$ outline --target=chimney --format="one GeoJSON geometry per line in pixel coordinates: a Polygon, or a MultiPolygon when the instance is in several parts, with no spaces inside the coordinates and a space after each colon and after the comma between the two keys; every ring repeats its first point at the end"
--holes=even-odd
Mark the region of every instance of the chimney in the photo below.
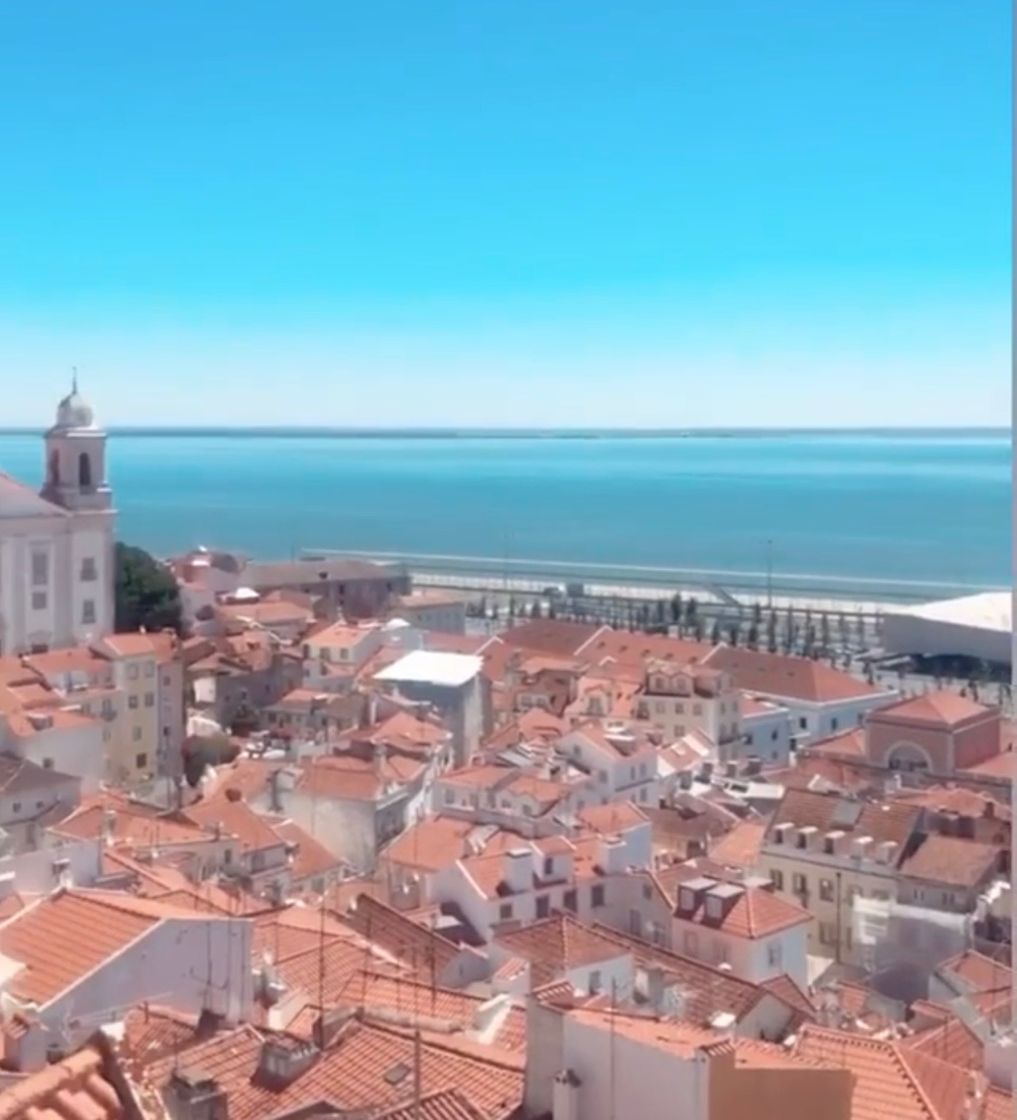
{"type": "Polygon", "coordinates": [[[281,1036],[266,1038],[262,1046],[256,1076],[259,1082],[266,1087],[275,1091],[282,1090],[290,1085],[313,1065],[320,1053],[314,1042],[310,1041],[297,1042],[281,1036]]]}
{"type": "Polygon", "coordinates": [[[899,846],[896,841],[884,841],[879,844],[876,849],[875,856],[877,862],[884,865],[890,865],[893,861],[899,846]]]}
{"type": "Polygon", "coordinates": [[[175,1069],[164,1092],[164,1102],[171,1120],[228,1120],[228,1100],[225,1092],[214,1078],[198,1069],[175,1069]]]}
{"type": "Polygon", "coordinates": [[[861,836],[853,839],[852,844],[852,856],[859,860],[868,858],[873,842],[872,836],[861,836]]]}
{"type": "Polygon", "coordinates": [[[815,850],[818,833],[816,826],[808,825],[797,829],[796,846],[799,850],[811,851],[815,850]]]}
{"type": "Polygon", "coordinates": [[[600,837],[599,850],[599,863],[602,870],[607,875],[623,873],[627,867],[628,851],[627,843],[618,835],[609,835],[600,837]]]}
{"type": "Polygon", "coordinates": [[[655,1010],[659,1010],[662,1004],[665,990],[663,969],[657,965],[648,965],[645,969],[645,992],[647,1003],[655,1010]]]}
{"type": "Polygon", "coordinates": [[[824,841],[824,850],[825,854],[836,856],[841,856],[845,854],[846,842],[846,833],[842,830],[831,830],[825,834],[824,841]]]}
{"type": "Polygon", "coordinates": [[[269,779],[270,805],[271,810],[275,813],[279,813],[283,811],[280,793],[282,773],[280,769],[274,769],[271,773],[269,779]]]}
{"type": "Polygon", "coordinates": [[[554,1079],[553,1087],[551,1120],[580,1120],[579,1103],[579,1080],[571,1068],[559,1072],[554,1079]]]}
{"type": "Polygon", "coordinates": [[[504,882],[510,893],[515,894],[521,893],[531,890],[533,886],[533,852],[531,848],[525,847],[517,847],[509,850],[505,853],[503,863],[503,876],[504,882]]]}
{"type": "Polygon", "coordinates": [[[773,844],[787,846],[790,844],[790,837],[794,827],[793,823],[785,821],[775,825],[772,832],[773,844]]]}

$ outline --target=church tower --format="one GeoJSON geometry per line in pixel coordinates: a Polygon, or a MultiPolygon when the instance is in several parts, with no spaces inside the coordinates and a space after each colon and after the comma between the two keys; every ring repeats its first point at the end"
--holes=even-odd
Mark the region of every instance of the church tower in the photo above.
{"type": "Polygon", "coordinates": [[[45,434],[46,471],[42,497],[71,512],[106,511],[112,508],[112,494],[106,478],[106,433],[96,425],[92,409],[78,392],[76,371],[70,393],[59,402],[55,423],[45,434]]]}

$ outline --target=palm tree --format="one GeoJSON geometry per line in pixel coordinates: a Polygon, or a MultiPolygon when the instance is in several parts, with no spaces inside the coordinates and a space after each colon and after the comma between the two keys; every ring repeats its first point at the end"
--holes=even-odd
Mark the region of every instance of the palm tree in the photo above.
{"type": "Polygon", "coordinates": [[[754,620],[749,627],[747,637],[747,644],[750,649],[757,650],[759,645],[759,626],[754,620]]]}
{"type": "Polygon", "coordinates": [[[719,623],[715,620],[712,625],[710,636],[711,644],[715,646],[720,644],[721,640],[721,633],[719,623]]]}
{"type": "Polygon", "coordinates": [[[676,624],[681,624],[683,617],[683,606],[681,592],[676,592],[672,598],[670,605],[672,621],[676,624]]]}

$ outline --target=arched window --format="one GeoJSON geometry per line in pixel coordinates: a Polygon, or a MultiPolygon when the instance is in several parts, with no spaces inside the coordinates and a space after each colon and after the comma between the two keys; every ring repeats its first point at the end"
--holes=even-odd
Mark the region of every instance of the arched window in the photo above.
{"type": "Polygon", "coordinates": [[[92,484],[91,460],[87,453],[81,453],[79,457],[79,464],[78,479],[80,488],[85,489],[91,488],[92,484]]]}
{"type": "Polygon", "coordinates": [[[59,473],[59,454],[57,450],[53,450],[50,454],[49,459],[49,481],[51,485],[58,486],[60,481],[59,473]]]}

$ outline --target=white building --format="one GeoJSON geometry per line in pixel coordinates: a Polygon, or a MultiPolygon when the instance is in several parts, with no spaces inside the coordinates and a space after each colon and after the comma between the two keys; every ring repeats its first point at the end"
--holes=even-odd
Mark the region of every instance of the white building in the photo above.
{"type": "Polygon", "coordinates": [[[1012,594],[1008,591],[984,593],[914,606],[900,606],[884,612],[882,623],[883,646],[887,652],[928,657],[963,657],[1001,664],[1009,664],[1011,660],[1012,622],[1012,594]]]}
{"type": "Polygon", "coordinates": [[[803,990],[808,986],[807,931],[813,919],[805,909],[764,887],[720,882],[702,876],[680,884],[673,920],[672,945],[677,952],[719,967],[728,967],[735,976],[756,984],[788,974],[803,990]]]}
{"type": "Polygon", "coordinates": [[[71,393],[59,403],[55,424],[45,435],[46,481],[40,495],[9,476],[0,474],[0,653],[16,653],[64,647],[96,639],[112,631],[114,623],[114,515],[111,491],[106,480],[106,434],[96,426],[92,410],[77,392],[76,382],[71,393]]]}

